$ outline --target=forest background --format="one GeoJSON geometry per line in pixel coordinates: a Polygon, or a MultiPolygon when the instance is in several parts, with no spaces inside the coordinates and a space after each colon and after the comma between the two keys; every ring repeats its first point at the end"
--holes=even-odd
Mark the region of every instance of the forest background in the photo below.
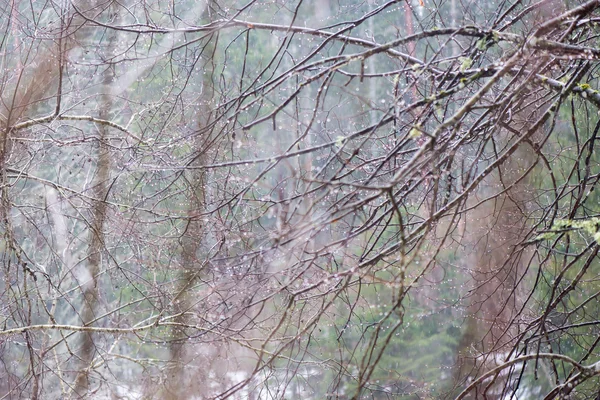
{"type": "Polygon", "coordinates": [[[325,399],[422,399],[599,398],[600,286],[600,199],[595,188],[600,178],[598,147],[599,118],[600,0],[485,0],[344,1],[328,0],[96,0],[1,0],[0,11],[0,399],[325,399]]]}

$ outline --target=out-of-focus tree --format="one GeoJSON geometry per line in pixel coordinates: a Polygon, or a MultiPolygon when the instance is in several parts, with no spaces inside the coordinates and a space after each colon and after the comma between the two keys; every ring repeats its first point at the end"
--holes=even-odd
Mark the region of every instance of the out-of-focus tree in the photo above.
{"type": "Polygon", "coordinates": [[[0,3],[0,229],[0,397],[9,399],[128,398],[215,399],[358,398],[596,398],[600,390],[598,296],[600,213],[595,187],[600,176],[596,142],[600,130],[598,80],[600,1],[566,2],[346,1],[84,1],[58,2],[5,0],[0,3]]]}

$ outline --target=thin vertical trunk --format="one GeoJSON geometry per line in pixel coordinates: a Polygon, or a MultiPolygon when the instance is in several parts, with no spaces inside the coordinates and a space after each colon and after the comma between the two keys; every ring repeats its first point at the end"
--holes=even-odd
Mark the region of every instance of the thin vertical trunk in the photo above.
{"type": "MultiPolygon", "coordinates": [[[[189,210],[190,218],[181,240],[182,253],[181,258],[181,265],[173,302],[173,312],[177,316],[173,319],[175,323],[185,325],[191,322],[188,313],[193,307],[193,287],[202,274],[202,266],[198,259],[198,255],[203,241],[203,226],[197,218],[191,216],[204,209],[205,201],[204,185],[205,181],[204,170],[192,170],[191,175],[189,193],[190,199],[189,210]]],[[[191,361],[186,351],[190,350],[186,343],[188,337],[185,328],[174,327],[173,332],[173,339],[170,345],[170,355],[171,367],[168,373],[164,398],[168,400],[173,400],[185,398],[184,394],[191,394],[197,392],[209,375],[201,376],[197,375],[192,379],[187,378],[185,372],[186,364],[191,361]]],[[[202,107],[201,111],[209,112],[208,107],[202,107]]],[[[199,157],[197,162],[201,164],[203,157],[199,157]]]]}
{"type": "MultiPolygon", "coordinates": [[[[110,166],[109,150],[106,141],[108,134],[108,127],[104,125],[97,126],[99,137],[96,149],[97,172],[92,182],[92,196],[96,201],[93,206],[89,229],[89,238],[87,271],[85,275],[85,281],[81,282],[84,299],[82,306],[81,319],[84,326],[91,325],[96,317],[100,289],[98,277],[101,271],[102,257],[102,251],[104,247],[104,240],[103,229],[106,217],[106,203],[103,201],[107,195],[110,166]]],[[[93,366],[95,351],[94,334],[82,332],[79,357],[81,362],[75,385],[75,392],[83,398],[90,389],[90,371],[93,366]]],[[[103,72],[101,85],[103,92],[99,99],[99,118],[108,120],[112,106],[112,100],[110,94],[111,87],[115,74],[114,66],[108,61],[109,65],[103,72]]],[[[116,31],[109,30],[105,54],[109,54],[116,44],[116,31]]],[[[110,16],[111,20],[117,17],[116,3],[112,2],[110,6],[110,16]]]]}
{"type": "MultiPolygon", "coordinates": [[[[471,274],[473,284],[467,311],[466,322],[462,336],[458,346],[458,361],[457,378],[461,381],[478,376],[494,366],[497,361],[505,358],[512,344],[511,340],[514,334],[514,319],[519,311],[519,277],[523,269],[522,262],[523,254],[519,255],[517,250],[526,233],[526,221],[527,198],[525,194],[529,184],[526,178],[495,200],[486,202],[473,212],[475,223],[467,227],[470,243],[474,251],[471,274]]],[[[518,161],[527,159],[526,149],[523,145],[501,168],[490,180],[490,186],[500,188],[508,187],[520,177],[517,171],[523,171],[523,165],[518,161]]],[[[498,388],[486,387],[488,383],[472,393],[474,399],[485,395],[490,399],[496,399],[498,388]]],[[[501,388],[506,382],[499,380],[501,388]]],[[[492,193],[481,193],[488,196],[492,193]]]]}
{"type": "MultiPolygon", "coordinates": [[[[413,9],[410,1],[408,1],[403,5],[404,11],[404,22],[406,31],[403,33],[407,36],[413,35],[414,33],[413,9]]],[[[411,89],[407,94],[409,96],[408,101],[412,102],[416,101],[419,97],[418,95],[417,86],[413,85],[411,89]]],[[[407,49],[410,56],[415,56],[416,50],[416,42],[410,41],[407,44],[407,49]]]]}
{"type": "MultiPolygon", "coordinates": [[[[377,87],[378,81],[369,78],[368,83],[369,98],[371,102],[371,109],[369,112],[369,122],[372,127],[377,123],[377,113],[376,109],[378,106],[377,87]]],[[[375,29],[375,22],[373,18],[369,18],[367,22],[369,30],[374,42],[377,41],[375,29]]],[[[375,57],[370,57],[367,59],[368,69],[368,73],[373,74],[376,70],[376,62],[375,57]]],[[[379,156],[380,151],[380,146],[373,146],[372,150],[375,156],[379,156]]],[[[368,2],[370,13],[375,7],[375,2],[371,0],[368,2]]]]}
{"type": "MultiPolygon", "coordinates": [[[[522,179],[521,175],[535,161],[528,144],[523,144],[480,187],[496,188],[494,193],[484,191],[479,193],[483,197],[487,197],[501,190],[507,190],[492,200],[482,204],[473,211],[471,221],[477,221],[468,228],[468,240],[474,251],[472,285],[466,319],[466,325],[457,348],[457,358],[458,366],[455,372],[455,381],[459,385],[484,373],[509,355],[507,351],[512,347],[515,334],[515,320],[519,312],[519,286],[523,271],[525,254],[519,251],[517,247],[524,239],[527,229],[527,205],[531,200],[532,184],[528,177],[522,179]]],[[[531,127],[531,123],[545,112],[538,101],[531,101],[530,105],[520,110],[517,115],[513,115],[511,124],[517,132],[527,132],[531,127]]],[[[533,27],[563,12],[563,6],[549,3],[532,14],[533,27]]],[[[498,388],[506,384],[502,379],[497,379],[497,388],[486,383],[475,389],[468,398],[499,398],[503,395],[498,388]]],[[[514,138],[514,133],[503,130],[496,141],[498,146],[514,138]]],[[[530,100],[534,94],[522,94],[530,100]]]]}
{"type": "MultiPolygon", "coordinates": [[[[471,277],[472,284],[466,318],[466,326],[458,346],[458,365],[456,377],[460,383],[476,377],[496,366],[499,361],[506,359],[514,343],[516,325],[515,320],[520,311],[520,283],[527,254],[518,246],[527,235],[528,205],[531,201],[532,183],[528,177],[521,176],[535,161],[527,144],[523,143],[481,186],[480,197],[489,197],[503,190],[507,190],[479,206],[471,212],[472,217],[467,224],[467,245],[473,249],[471,277]]],[[[538,109],[539,103],[532,101],[532,105],[513,117],[513,124],[518,132],[527,132],[531,127],[531,121],[537,119],[545,110],[538,109]]],[[[506,380],[498,379],[495,386],[486,383],[472,392],[470,398],[483,398],[496,399],[502,396],[502,388],[507,384],[506,380]]],[[[514,134],[503,130],[495,141],[500,147],[514,139],[514,134]]]]}
{"type": "MultiPolygon", "coordinates": [[[[459,14],[457,8],[457,3],[456,5],[457,0],[451,0],[450,4],[451,6],[451,26],[454,27],[459,26],[458,23],[458,16],[459,14]]],[[[451,48],[452,54],[453,57],[458,56],[460,53],[460,49],[456,40],[457,39],[454,39],[451,44],[451,48]]]]}
{"type": "MultiPolygon", "coordinates": [[[[204,274],[202,262],[198,256],[203,246],[205,229],[197,215],[205,209],[206,195],[205,191],[206,171],[201,169],[190,169],[188,179],[188,190],[189,200],[188,211],[189,219],[184,233],[181,238],[181,270],[178,278],[173,305],[175,316],[174,321],[177,324],[185,325],[191,322],[188,312],[194,308],[194,301],[193,290],[194,286],[204,274]]],[[[170,356],[171,366],[168,373],[165,391],[161,396],[167,400],[173,400],[187,398],[194,395],[202,393],[206,394],[210,387],[209,376],[209,365],[205,369],[205,373],[201,375],[195,369],[193,375],[186,373],[186,365],[193,359],[190,355],[191,350],[186,344],[188,337],[185,328],[173,328],[173,339],[170,345],[170,356]]],[[[205,155],[208,150],[207,145],[210,141],[211,105],[214,90],[212,81],[214,48],[214,38],[210,38],[210,43],[204,47],[202,79],[202,93],[197,111],[197,126],[194,146],[197,154],[193,165],[202,165],[206,159],[205,155]]],[[[205,11],[205,20],[211,20],[211,13],[215,10],[214,2],[210,0],[205,11]]]]}

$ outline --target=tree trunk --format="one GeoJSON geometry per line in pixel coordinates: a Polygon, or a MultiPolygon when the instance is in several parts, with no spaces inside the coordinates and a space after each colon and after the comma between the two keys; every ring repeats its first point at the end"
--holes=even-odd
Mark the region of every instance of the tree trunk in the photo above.
{"type": "MultiPolygon", "coordinates": [[[[199,169],[190,169],[188,177],[188,213],[189,217],[186,228],[180,239],[181,251],[181,264],[178,279],[175,286],[174,297],[172,301],[176,324],[186,325],[192,323],[189,313],[194,307],[194,286],[204,274],[204,266],[198,254],[202,252],[204,242],[205,230],[199,216],[205,210],[206,198],[205,188],[206,174],[205,170],[199,169]]],[[[173,332],[173,339],[170,345],[170,359],[171,365],[168,371],[163,399],[172,400],[182,399],[194,394],[205,393],[210,387],[209,376],[210,368],[205,364],[204,372],[200,375],[198,370],[194,370],[193,375],[186,371],[186,365],[191,362],[194,357],[190,354],[192,349],[186,345],[188,334],[186,329],[174,327],[173,332]]],[[[212,119],[211,113],[212,109],[211,104],[213,97],[213,59],[216,37],[209,37],[209,42],[204,48],[202,59],[202,94],[199,100],[199,106],[196,112],[197,128],[194,139],[196,156],[191,166],[198,166],[205,163],[212,130],[210,126],[212,119]]],[[[212,14],[216,8],[214,2],[210,0],[204,14],[205,23],[212,20],[212,14]]],[[[205,359],[205,355],[200,355],[201,359],[205,359]]]]}
{"type": "MultiPolygon", "coordinates": [[[[108,182],[111,161],[109,155],[109,151],[106,141],[108,134],[108,127],[104,125],[97,125],[99,138],[96,149],[97,172],[92,181],[91,195],[95,200],[91,211],[92,215],[89,224],[89,238],[87,271],[82,274],[83,279],[80,283],[84,299],[82,306],[81,319],[84,326],[92,325],[96,317],[100,294],[99,276],[102,269],[102,252],[104,248],[104,238],[103,229],[106,217],[106,204],[104,200],[108,194],[108,182]]],[[[82,332],[80,338],[80,366],[75,385],[75,391],[80,397],[85,397],[90,389],[90,375],[93,365],[95,351],[94,334],[82,332]]],[[[114,65],[111,65],[109,59],[111,52],[116,47],[117,33],[113,29],[107,31],[108,41],[104,52],[107,65],[102,75],[101,87],[103,92],[99,98],[99,118],[108,120],[112,109],[111,87],[115,74],[114,65]]],[[[116,2],[111,2],[109,17],[113,22],[117,15],[116,2]]]]}

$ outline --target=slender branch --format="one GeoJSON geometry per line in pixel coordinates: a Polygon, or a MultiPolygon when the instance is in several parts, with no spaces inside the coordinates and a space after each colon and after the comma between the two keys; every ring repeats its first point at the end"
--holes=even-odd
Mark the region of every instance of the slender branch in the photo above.
{"type": "Polygon", "coordinates": [[[477,378],[458,395],[455,400],[460,400],[466,397],[470,391],[487,379],[498,374],[503,370],[508,368],[516,364],[538,359],[549,359],[563,361],[572,365],[582,372],[592,373],[596,375],[600,374],[598,367],[600,364],[596,363],[589,366],[585,366],[579,363],[570,357],[561,354],[547,353],[538,353],[522,356],[520,356],[506,362],[499,366],[494,368],[477,378]]]}

